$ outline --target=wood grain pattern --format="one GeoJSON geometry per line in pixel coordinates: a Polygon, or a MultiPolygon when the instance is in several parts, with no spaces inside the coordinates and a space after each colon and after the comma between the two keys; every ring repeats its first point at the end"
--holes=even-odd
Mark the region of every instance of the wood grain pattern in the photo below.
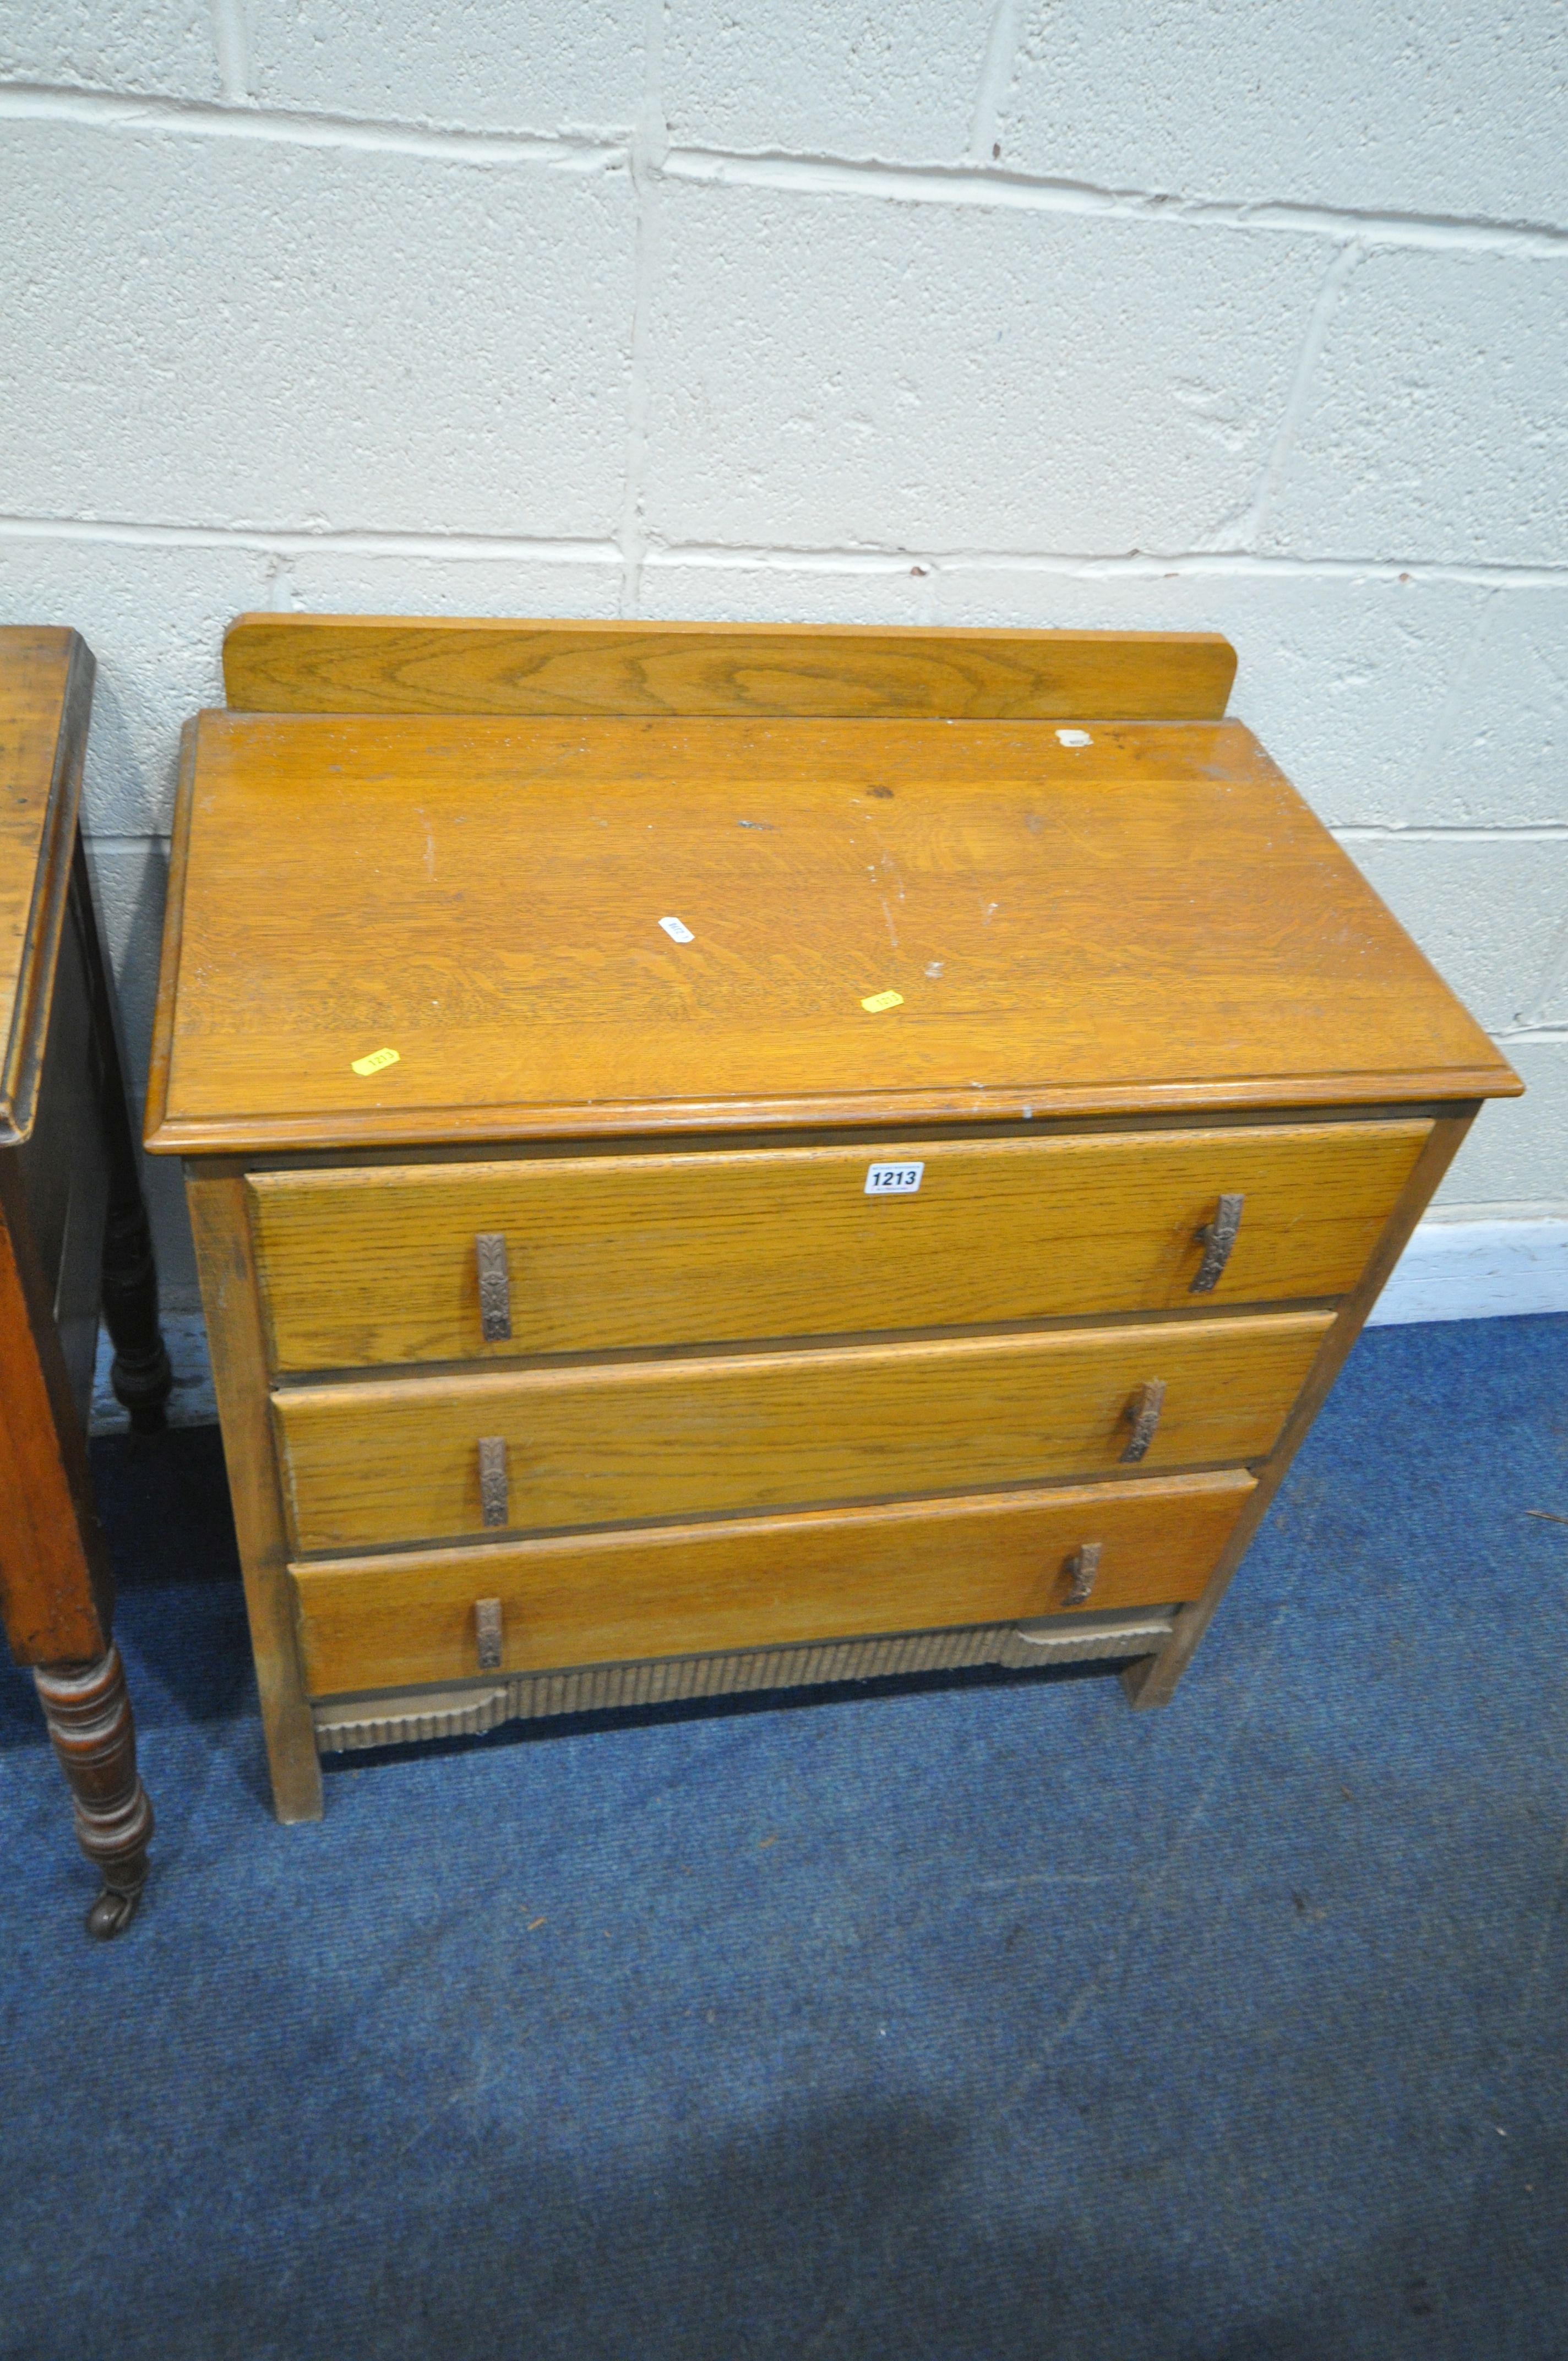
{"type": "Polygon", "coordinates": [[[90,1288],[103,1202],[92,1121],[90,1015],[73,945],[61,956],[93,673],[92,653],[71,630],[18,627],[0,631],[0,1608],[16,1660],[32,1665],[97,1660],[109,1647],[113,1587],[88,1469],[84,1428],[73,1398],[72,1369],[83,1341],[82,1261],[90,1288]],[[41,1104],[46,1121],[34,1137],[41,1104]]]}
{"type": "Polygon", "coordinates": [[[305,1676],[313,1696],[470,1678],[478,1673],[474,1602],[484,1597],[501,1601],[504,1673],[1054,1615],[1068,1611],[1069,1560],[1087,1538],[1103,1543],[1091,1613],[1195,1598],[1254,1487],[1243,1470],[1217,1474],[1059,1489],[543,1540],[293,1566],[305,1676]]]}
{"type": "Polygon", "coordinates": [[[288,1824],[321,1817],[323,1806],[320,1768],[311,1716],[302,1682],[287,1564],[289,1554],[268,1404],[265,1355],[242,1182],[234,1179],[208,1179],[196,1172],[187,1175],[187,1191],[203,1302],[275,1804],[280,1818],[288,1824]]]}
{"type": "Polygon", "coordinates": [[[1424,1120],[1042,1139],[911,1139],[879,1146],[787,1148],[256,1174],[247,1180],[273,1367],[285,1372],[359,1367],[1187,1308],[1203,1254],[1196,1234],[1226,1190],[1246,1196],[1239,1239],[1208,1305],[1338,1295],[1354,1286],[1429,1132],[1424,1120]],[[476,1239],[504,1235],[510,1269],[510,1336],[488,1344],[483,1336],[476,1239]],[[918,1193],[879,1200],[865,1193],[871,1163],[916,1159],[925,1166],[918,1193]]]}
{"type": "Polygon", "coordinates": [[[466,1535],[483,1530],[477,1445],[483,1436],[505,1440],[513,1529],[532,1530],[830,1503],[1113,1471],[1127,1437],[1122,1416],[1135,1388],[1154,1376],[1167,1379],[1167,1405],[1145,1471],[1241,1463],[1268,1452],[1332,1318],[1318,1312],[1150,1323],[1135,1327],[607,1364],[513,1373],[288,1387],[273,1397],[298,1554],[466,1535]]]}
{"type": "MultiPolygon", "coordinates": [[[[146,1875],[152,1811],[136,1769],[134,1726],[118,1653],[112,1644],[113,1580],[91,1480],[86,1435],[115,1150],[134,1156],[78,818],[93,671],[92,653],[71,630],[0,629],[0,1613],[15,1660],[31,1667],[39,1704],[71,1793],[76,1837],[104,1881],[86,1920],[91,1934],[110,1939],[130,1921],[146,1875]]],[[[138,1176],[129,1189],[140,1209],[138,1176]]]]}
{"type": "Polygon", "coordinates": [[[93,655],[77,633],[67,629],[13,627],[0,632],[0,1146],[28,1137],[49,1023],[60,938],[66,909],[93,676],[93,655]]]}
{"type": "Polygon", "coordinates": [[[225,637],[225,688],[230,708],[275,712],[418,713],[666,718],[737,717],[1219,719],[1236,669],[1234,651],[1219,634],[959,630],[806,625],[473,620],[259,614],[242,615],[225,637]]]}
{"type": "Polygon", "coordinates": [[[0,1154],[0,1611],[15,1660],[26,1665],[86,1662],[102,1656],[109,1645],[113,1593],[108,1561],[93,1501],[83,1431],[71,1400],[71,1385],[15,1150],[0,1154]]]}
{"type": "Polygon", "coordinates": [[[1323,1338],[1308,1378],[1260,1474],[1257,1488],[1246,1504],[1201,1596],[1179,1616],[1171,1637],[1157,1654],[1129,1668],[1123,1677],[1131,1702],[1141,1710],[1167,1704],[1220,1605],[1231,1581],[1412,1233],[1464,1138],[1477,1110],[1473,1104],[1436,1121],[1361,1279],[1323,1338]]]}
{"type": "Polygon", "coordinates": [[[1096,727],[1090,748],[1063,748],[1052,730],[1004,723],[392,720],[203,715],[184,827],[148,1111],[149,1146],[232,1152],[615,1134],[1366,1103],[1516,1092],[1512,1072],[1247,731],[1235,723],[1096,727]],[[398,1061],[367,1075],[356,1064],[389,1047],[398,1061]],[[887,988],[903,1003],[872,1016],[861,1005],[887,988]],[[695,939],[671,941],[663,917],[680,918],[695,939]]]}
{"type": "Polygon", "coordinates": [[[1080,1550],[1102,1549],[1091,1607],[1179,1605],[1171,1638],[1130,1685],[1146,1705],[1168,1693],[1453,1141],[1475,1103],[1519,1082],[1246,730],[1221,719],[1234,658],[1217,639],[243,617],[225,654],[231,712],[202,716],[183,759],[148,1111],[149,1145],[210,1159],[192,1188],[269,1728],[286,1817],[320,1808],[302,1646],[318,1694],[473,1680],[478,1599],[500,1601],[506,1670],[709,1660],[1059,1609],[1080,1550]],[[1221,1195],[1245,1199],[1240,1235],[1212,1302],[1187,1292],[1221,1195]],[[506,1469],[510,1538],[483,1539],[479,1444],[506,1469]],[[1148,1459],[1120,1474],[1131,1399],[1164,1388],[1148,1459]],[[871,1159],[926,1163],[917,1196],[867,1200],[871,1159]],[[509,1294],[482,1337],[475,1240],[484,1233],[509,1294]],[[268,1407],[261,1279],[280,1378],[268,1407]]]}

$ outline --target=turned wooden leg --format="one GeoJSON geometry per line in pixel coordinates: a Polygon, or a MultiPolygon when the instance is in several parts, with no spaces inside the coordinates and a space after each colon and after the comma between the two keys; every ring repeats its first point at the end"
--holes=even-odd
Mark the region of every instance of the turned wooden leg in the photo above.
{"type": "Polygon", "coordinates": [[[158,1432],[166,1425],[166,1408],[173,1376],[159,1326],[158,1283],[148,1217],[138,1187],[128,1199],[111,1199],[106,1223],[103,1263],[102,1311],[115,1350],[111,1371],[112,1391],[129,1413],[134,1432],[158,1432]]]}
{"type": "Polygon", "coordinates": [[[126,1928],[134,1916],[148,1872],[147,1850],[154,1829],[153,1810],[137,1771],[134,1726],[118,1649],[112,1644],[102,1657],[88,1664],[34,1667],[34,1679],[54,1746],[72,1791],[76,1835],[83,1851],[103,1876],[103,1889],[86,1916],[89,1933],[108,1940],[126,1928]]]}

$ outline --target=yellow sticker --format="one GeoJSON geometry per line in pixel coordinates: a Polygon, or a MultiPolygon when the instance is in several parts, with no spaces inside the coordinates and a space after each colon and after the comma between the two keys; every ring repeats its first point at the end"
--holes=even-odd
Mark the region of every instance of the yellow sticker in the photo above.
{"type": "Polygon", "coordinates": [[[861,1000],[861,1005],[865,1012],[874,1014],[903,1005],[904,995],[896,991],[891,989],[861,1000]]]}
{"type": "Polygon", "coordinates": [[[395,1049],[384,1048],[367,1056],[351,1061],[351,1071],[361,1076],[369,1076],[400,1061],[399,1053],[395,1049]]]}

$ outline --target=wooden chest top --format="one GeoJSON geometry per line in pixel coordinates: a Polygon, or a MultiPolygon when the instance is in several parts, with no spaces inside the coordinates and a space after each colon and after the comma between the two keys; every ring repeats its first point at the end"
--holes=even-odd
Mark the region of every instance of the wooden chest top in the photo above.
{"type": "Polygon", "coordinates": [[[17,626],[0,629],[0,1146],[26,1137],[31,1125],[71,868],[81,769],[80,755],[91,702],[93,661],[83,642],[69,629],[17,626]]]}
{"type": "Polygon", "coordinates": [[[606,627],[597,671],[590,627],[427,627],[298,622],[296,670],[276,659],[291,623],[269,617],[230,634],[231,693],[380,708],[204,713],[187,739],[148,1117],[150,1147],[195,1153],[939,1120],[987,1120],[1464,1098],[1517,1091],[1510,1070],[1245,727],[1220,718],[1230,671],[1224,642],[1100,635],[1103,661],[1060,678],[1061,634],[911,633],[955,657],[959,690],[888,693],[886,664],[858,717],[844,685],[900,634],[801,633],[786,686],[752,690],[737,659],[716,674],[713,647],[748,652],[745,632],[690,626],[693,688],[626,670],[639,640],[683,652],[669,628],[606,627]],[[1013,668],[1057,661],[1049,696],[976,698],[974,663],[1004,640],[1013,668]],[[541,694],[553,629],[590,656],[541,694]],[[536,653],[507,674],[496,653],[507,630],[536,653]],[[1157,698],[1188,719],[1149,718],[1157,698]]]}

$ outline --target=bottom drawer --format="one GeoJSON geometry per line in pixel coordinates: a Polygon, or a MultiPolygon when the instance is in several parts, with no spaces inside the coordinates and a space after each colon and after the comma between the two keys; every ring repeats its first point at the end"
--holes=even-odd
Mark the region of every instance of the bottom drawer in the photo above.
{"type": "Polygon", "coordinates": [[[509,1673],[1032,1618],[1068,1611],[1078,1553],[1100,1544],[1089,1612],[1185,1601],[1199,1596],[1255,1484],[1245,1471],[1225,1472],[609,1532],[300,1565],[291,1567],[306,1686],[313,1697],[509,1673]],[[478,1600],[500,1602],[500,1664],[480,1665],[476,1611],[478,1600]]]}

